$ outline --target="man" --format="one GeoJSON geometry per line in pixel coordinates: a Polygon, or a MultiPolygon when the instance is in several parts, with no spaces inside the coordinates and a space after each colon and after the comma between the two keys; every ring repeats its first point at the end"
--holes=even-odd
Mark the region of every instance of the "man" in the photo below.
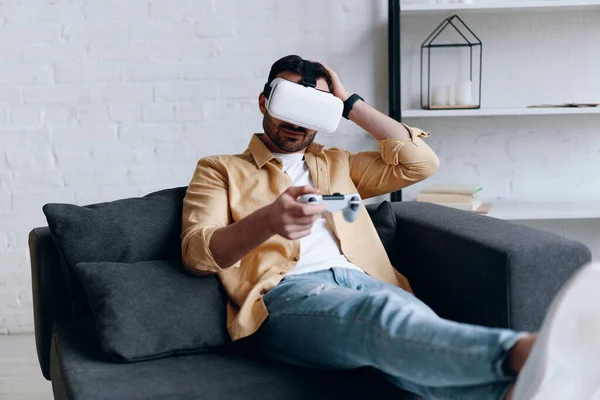
{"type": "MultiPolygon", "coordinates": [[[[317,88],[330,92],[344,101],[346,116],[376,139],[380,151],[353,153],[338,149],[325,149],[314,141],[317,132],[273,118],[266,110],[264,94],[260,93],[258,101],[263,117],[264,134],[253,135],[247,150],[240,155],[207,157],[199,161],[184,201],[182,244],[183,259],[187,269],[196,274],[217,273],[229,297],[227,326],[233,340],[252,336],[269,357],[296,365],[334,369],[349,369],[368,366],[378,369],[397,386],[430,399],[509,399],[513,384],[535,341],[535,335],[507,330],[485,328],[443,320],[412,294],[408,281],[393,268],[363,206],[355,223],[346,223],[340,213],[324,213],[324,206],[299,203],[297,197],[309,193],[358,193],[365,199],[398,190],[431,176],[438,168],[438,158],[423,140],[429,134],[394,121],[347,91],[335,72],[319,63],[314,63],[318,75],[317,88]]],[[[301,82],[304,62],[299,56],[287,56],[277,61],[271,68],[268,81],[278,78],[301,82]]]]}

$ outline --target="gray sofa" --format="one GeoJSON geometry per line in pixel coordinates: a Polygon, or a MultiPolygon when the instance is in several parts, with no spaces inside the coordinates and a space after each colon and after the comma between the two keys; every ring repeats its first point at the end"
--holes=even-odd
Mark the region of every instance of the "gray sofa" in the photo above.
{"type": "MultiPolygon", "coordinates": [[[[369,368],[342,372],[309,370],[275,363],[254,353],[251,339],[230,343],[225,331],[225,298],[215,277],[191,277],[178,266],[181,205],[186,188],[174,188],[143,197],[82,207],[53,203],[43,207],[50,226],[32,229],[29,239],[31,259],[37,353],[44,378],[51,380],[55,399],[318,399],[344,398],[411,399],[415,397],[394,387],[369,368]]],[[[488,217],[423,203],[385,203],[367,207],[394,266],[409,278],[417,295],[443,317],[461,322],[536,331],[553,296],[568,277],[591,258],[589,249],[582,244],[558,236],[488,217]]]]}

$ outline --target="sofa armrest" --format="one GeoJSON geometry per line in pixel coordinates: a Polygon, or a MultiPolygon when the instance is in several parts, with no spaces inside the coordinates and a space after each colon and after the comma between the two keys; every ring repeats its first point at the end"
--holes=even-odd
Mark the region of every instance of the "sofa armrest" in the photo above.
{"type": "Polygon", "coordinates": [[[50,361],[50,352],[53,324],[56,319],[70,319],[70,309],[66,286],[61,269],[59,255],[48,228],[34,228],[29,235],[29,243],[31,266],[35,334],[37,353],[42,372],[46,379],[50,379],[49,365],[50,361]]]}
{"type": "Polygon", "coordinates": [[[503,327],[523,331],[535,331],[539,328],[552,299],[563,283],[579,268],[591,260],[591,251],[583,244],[560,236],[490,217],[426,203],[406,202],[392,204],[396,220],[395,249],[391,255],[393,265],[409,279],[416,295],[429,305],[442,317],[462,322],[494,327],[503,327]]]}

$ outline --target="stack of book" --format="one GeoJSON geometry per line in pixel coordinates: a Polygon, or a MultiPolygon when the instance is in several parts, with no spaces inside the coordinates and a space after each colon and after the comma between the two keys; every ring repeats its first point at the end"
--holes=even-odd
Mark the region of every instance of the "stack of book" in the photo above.
{"type": "Polygon", "coordinates": [[[480,194],[483,189],[482,185],[435,185],[423,189],[417,196],[416,201],[433,203],[467,211],[477,211],[483,204],[480,198],[480,194]]]}

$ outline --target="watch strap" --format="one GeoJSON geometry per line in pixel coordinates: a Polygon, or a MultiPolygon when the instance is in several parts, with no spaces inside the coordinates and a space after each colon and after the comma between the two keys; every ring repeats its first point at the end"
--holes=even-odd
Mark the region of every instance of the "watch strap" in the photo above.
{"type": "Polygon", "coordinates": [[[342,116],[346,119],[349,119],[349,114],[353,107],[356,102],[360,100],[365,101],[362,97],[355,93],[350,96],[343,104],[344,104],[343,112],[342,116]]]}

